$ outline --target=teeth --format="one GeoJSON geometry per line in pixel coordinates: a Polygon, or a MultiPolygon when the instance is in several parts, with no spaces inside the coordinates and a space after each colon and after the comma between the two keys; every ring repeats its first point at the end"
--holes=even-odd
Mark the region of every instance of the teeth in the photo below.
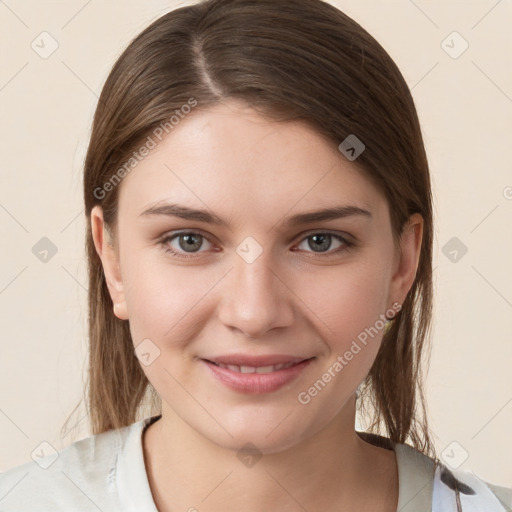
{"type": "Polygon", "coordinates": [[[247,373],[251,373],[266,374],[286,368],[288,368],[294,364],[296,364],[292,362],[288,362],[290,363],[285,363],[276,365],[272,365],[260,367],[243,366],[233,365],[228,365],[220,363],[217,363],[218,366],[222,368],[228,369],[235,372],[247,374],[247,373]]]}
{"type": "Polygon", "coordinates": [[[256,368],[256,373],[260,374],[269,373],[270,373],[277,370],[278,369],[277,366],[273,366],[272,365],[268,366],[260,367],[256,368]]]}

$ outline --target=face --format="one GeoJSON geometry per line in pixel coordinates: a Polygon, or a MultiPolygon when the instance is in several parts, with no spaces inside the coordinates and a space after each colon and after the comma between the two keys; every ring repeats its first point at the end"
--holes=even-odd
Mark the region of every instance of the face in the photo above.
{"type": "Polygon", "coordinates": [[[101,208],[94,208],[91,218],[96,246],[101,257],[117,317],[128,320],[144,373],[162,398],[163,411],[172,411],[187,427],[221,446],[237,449],[249,440],[263,452],[279,451],[306,439],[335,421],[369,371],[379,349],[384,331],[384,315],[396,314],[415,278],[422,231],[421,218],[413,217],[402,238],[402,255],[400,260],[393,244],[388,206],[385,198],[356,166],[309,127],[299,122],[278,123],[262,117],[249,107],[234,101],[192,113],[121,182],[115,250],[104,241],[101,208]],[[347,214],[323,218],[303,215],[322,210],[354,207],[347,214]],[[289,368],[277,369],[274,362],[293,364],[289,368]]]}

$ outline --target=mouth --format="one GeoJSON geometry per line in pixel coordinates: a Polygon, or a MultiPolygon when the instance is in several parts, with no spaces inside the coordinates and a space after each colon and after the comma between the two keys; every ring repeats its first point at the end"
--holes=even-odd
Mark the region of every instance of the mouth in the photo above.
{"type": "Polygon", "coordinates": [[[226,358],[206,359],[202,360],[216,379],[232,390],[240,392],[256,394],[273,392],[296,379],[317,357],[303,358],[296,358],[287,356],[285,361],[283,356],[279,357],[281,361],[269,364],[268,356],[264,362],[247,363],[247,357],[242,357],[244,364],[233,364],[240,361],[241,356],[231,356],[226,358]]]}

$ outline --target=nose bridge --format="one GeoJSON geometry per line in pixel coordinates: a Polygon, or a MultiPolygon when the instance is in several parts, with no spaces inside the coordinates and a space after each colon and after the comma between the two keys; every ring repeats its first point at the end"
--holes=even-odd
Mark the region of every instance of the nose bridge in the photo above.
{"type": "Polygon", "coordinates": [[[287,287],[283,283],[283,279],[272,260],[272,250],[263,248],[255,239],[248,237],[237,248],[233,259],[234,267],[230,273],[226,283],[228,290],[221,307],[220,318],[226,325],[240,330],[250,337],[258,337],[274,327],[282,327],[290,324],[293,319],[293,310],[287,287]]]}

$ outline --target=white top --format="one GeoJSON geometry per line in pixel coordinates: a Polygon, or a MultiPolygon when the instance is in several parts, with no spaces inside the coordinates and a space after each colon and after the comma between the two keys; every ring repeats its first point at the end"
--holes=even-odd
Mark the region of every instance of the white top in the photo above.
{"type": "MultiPolygon", "coordinates": [[[[0,512],[88,512],[158,512],[152,497],[144,462],[142,436],[144,429],[161,416],[152,416],[117,430],[112,430],[77,441],[58,452],[20,465],[0,473],[0,512]]],[[[397,444],[384,437],[358,432],[366,441],[383,446],[392,447],[396,454],[399,476],[399,489],[398,512],[431,512],[433,504],[441,498],[447,502],[435,484],[436,469],[433,460],[406,444],[397,444]]],[[[479,497],[483,496],[491,507],[486,510],[507,511],[512,505],[512,489],[497,486],[481,481],[475,476],[460,472],[449,472],[464,482],[472,484],[479,497]]],[[[439,485],[445,487],[444,492],[452,492],[444,483],[439,485]]],[[[471,506],[462,509],[472,510],[471,506]]],[[[459,494],[466,499],[466,494],[459,494]]]]}

